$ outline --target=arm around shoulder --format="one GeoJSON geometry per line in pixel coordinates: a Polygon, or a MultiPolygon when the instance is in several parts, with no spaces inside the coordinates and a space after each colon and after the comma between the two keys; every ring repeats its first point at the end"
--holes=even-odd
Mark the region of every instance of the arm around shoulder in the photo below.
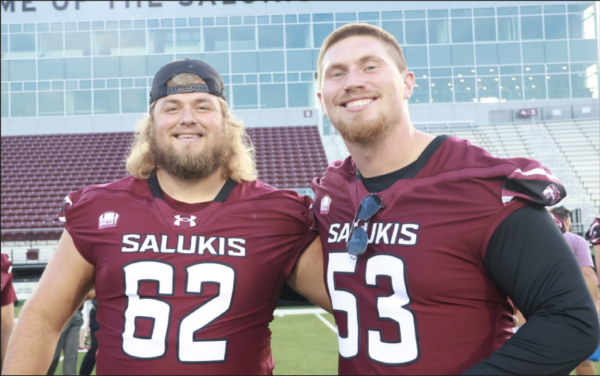
{"type": "Polygon", "coordinates": [[[63,328],[93,286],[94,276],[94,266],[87,262],[78,252],[69,233],[64,231],[51,259],[47,266],[36,290],[22,310],[17,324],[10,340],[3,373],[10,374],[46,374],[50,363],[59,337],[63,328]],[[33,358],[30,354],[37,354],[33,358]]]}

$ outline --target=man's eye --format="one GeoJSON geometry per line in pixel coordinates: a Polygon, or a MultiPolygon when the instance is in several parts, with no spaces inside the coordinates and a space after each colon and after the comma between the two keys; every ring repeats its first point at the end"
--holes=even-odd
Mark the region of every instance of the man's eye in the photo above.
{"type": "Polygon", "coordinates": [[[333,72],[332,77],[341,77],[342,75],[342,73],[340,72],[335,72],[337,73],[334,73],[333,72]]]}
{"type": "Polygon", "coordinates": [[[370,70],[372,70],[376,68],[376,66],[369,66],[365,69],[370,70]]]}

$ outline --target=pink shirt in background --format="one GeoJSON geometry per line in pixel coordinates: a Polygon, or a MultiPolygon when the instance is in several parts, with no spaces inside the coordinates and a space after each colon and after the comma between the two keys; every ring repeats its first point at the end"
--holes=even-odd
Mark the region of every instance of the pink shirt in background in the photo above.
{"type": "Polygon", "coordinates": [[[584,238],[578,235],[574,234],[570,232],[566,232],[564,235],[569,245],[573,251],[581,268],[586,267],[592,267],[593,263],[588,245],[584,238]]]}

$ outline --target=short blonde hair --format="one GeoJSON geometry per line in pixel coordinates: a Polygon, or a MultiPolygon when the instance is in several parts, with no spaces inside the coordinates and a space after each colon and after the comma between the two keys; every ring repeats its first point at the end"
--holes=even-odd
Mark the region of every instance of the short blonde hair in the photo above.
{"type": "Polygon", "coordinates": [[[321,89],[322,81],[322,61],[325,54],[330,47],[339,42],[350,37],[357,36],[368,36],[373,37],[381,41],[388,48],[396,62],[399,72],[403,72],[407,71],[407,65],[401,48],[394,36],[379,27],[364,23],[354,23],[345,25],[334,31],[324,40],[317,60],[318,74],[318,80],[319,90],[321,89]]]}
{"type": "MultiPolygon", "coordinates": [[[[258,174],[256,168],[253,145],[244,128],[242,121],[238,121],[230,110],[225,100],[218,98],[225,124],[229,127],[231,146],[231,153],[227,162],[223,169],[223,178],[230,178],[239,183],[243,181],[255,181],[258,174]]],[[[149,112],[137,125],[135,136],[126,159],[126,168],[129,173],[139,179],[147,179],[157,167],[150,150],[151,131],[153,126],[153,113],[156,101],[150,105],[149,112]]],[[[189,73],[184,73],[176,76],[167,82],[168,87],[196,83],[205,83],[199,76],[189,73]]]]}

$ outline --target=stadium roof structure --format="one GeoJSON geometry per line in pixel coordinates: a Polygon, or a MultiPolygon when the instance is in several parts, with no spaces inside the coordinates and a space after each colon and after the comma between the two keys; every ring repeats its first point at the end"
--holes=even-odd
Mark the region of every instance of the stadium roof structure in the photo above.
{"type": "MultiPolygon", "coordinates": [[[[115,133],[96,133],[49,135],[9,136],[1,137],[1,219],[2,241],[57,240],[64,225],[56,218],[64,197],[70,192],[90,185],[107,183],[127,176],[124,161],[133,137],[131,132],[115,133]]],[[[251,128],[247,130],[256,150],[256,157],[260,180],[274,187],[295,189],[308,188],[313,178],[324,174],[327,164],[325,152],[316,126],[251,128]]]]}

